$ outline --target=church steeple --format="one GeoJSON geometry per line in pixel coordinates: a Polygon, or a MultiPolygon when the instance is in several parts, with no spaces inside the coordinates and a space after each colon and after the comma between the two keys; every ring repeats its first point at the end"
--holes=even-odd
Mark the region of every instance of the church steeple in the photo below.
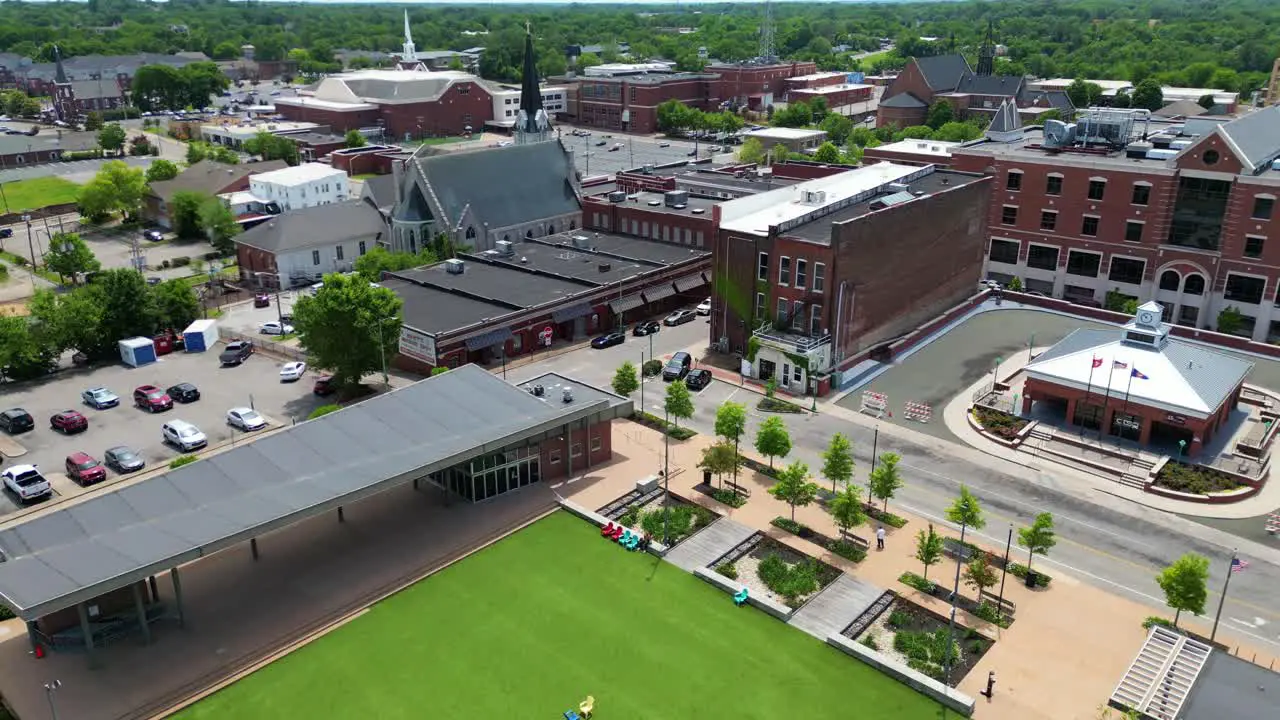
{"type": "Polygon", "coordinates": [[[526,144],[550,140],[550,122],[542,103],[542,95],[538,80],[532,33],[527,23],[523,63],[520,108],[514,130],[516,144],[526,144]]]}
{"type": "Polygon", "coordinates": [[[994,75],[994,67],[995,47],[993,37],[993,22],[989,21],[987,37],[985,41],[979,49],[979,55],[976,73],[979,76],[990,76],[994,75]]]}
{"type": "Polygon", "coordinates": [[[59,47],[55,45],[54,47],[56,71],[55,74],[55,83],[60,84],[65,84],[69,82],[62,61],[61,53],[59,47]]]}
{"type": "Polygon", "coordinates": [[[55,76],[53,106],[55,117],[61,121],[68,122],[78,116],[72,85],[68,78],[63,65],[60,49],[56,44],[54,48],[55,60],[55,76]]]}
{"type": "Polygon", "coordinates": [[[417,61],[416,48],[411,36],[411,32],[409,18],[407,8],[404,12],[404,38],[402,62],[411,63],[417,61]]]}

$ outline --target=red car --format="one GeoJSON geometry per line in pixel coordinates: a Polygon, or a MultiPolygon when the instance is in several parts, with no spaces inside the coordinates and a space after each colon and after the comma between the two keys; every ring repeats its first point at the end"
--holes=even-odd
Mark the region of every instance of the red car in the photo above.
{"type": "Polygon", "coordinates": [[[69,434],[86,431],[88,426],[87,420],[83,415],[76,411],[72,410],[66,410],[53,415],[50,421],[51,428],[65,434],[69,434]]]}
{"type": "Polygon", "coordinates": [[[254,308],[264,308],[270,306],[270,295],[266,293],[256,293],[254,299],[254,308]]]}
{"type": "Polygon", "coordinates": [[[96,459],[84,452],[74,452],[66,458],[65,467],[68,476],[80,484],[86,486],[104,480],[106,476],[105,467],[96,459]]]}
{"type": "Polygon", "coordinates": [[[162,389],[153,385],[144,385],[135,389],[133,396],[136,407],[153,412],[158,412],[173,408],[173,402],[170,396],[162,389]]]}
{"type": "Polygon", "coordinates": [[[313,393],[317,396],[325,397],[332,394],[337,390],[333,383],[333,375],[324,375],[316,378],[313,388],[313,393]]]}

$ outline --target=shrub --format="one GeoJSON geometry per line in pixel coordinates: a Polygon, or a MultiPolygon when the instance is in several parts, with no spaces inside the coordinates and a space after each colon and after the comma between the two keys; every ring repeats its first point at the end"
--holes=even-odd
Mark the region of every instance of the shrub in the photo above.
{"type": "Polygon", "coordinates": [[[691,507],[686,505],[667,508],[656,508],[645,513],[641,519],[641,526],[644,531],[666,543],[678,542],[691,532],[693,520],[693,511],[691,507]]]}
{"type": "Polygon", "coordinates": [[[791,402],[774,397],[768,396],[760,399],[757,403],[757,409],[765,412],[799,414],[803,413],[804,409],[798,405],[791,402]]]}
{"type": "Polygon", "coordinates": [[[314,419],[323,416],[341,409],[341,406],[336,404],[327,404],[318,407],[308,415],[308,419],[314,419]]]}
{"type": "Polygon", "coordinates": [[[1142,622],[1142,627],[1146,630],[1150,630],[1152,627],[1157,625],[1171,629],[1175,628],[1171,620],[1158,616],[1149,616],[1142,622]]]}
{"type": "Polygon", "coordinates": [[[771,522],[772,525],[798,536],[809,529],[802,523],[784,517],[776,517],[771,522]]]}
{"type": "Polygon", "coordinates": [[[12,619],[16,616],[10,608],[6,605],[0,604],[0,621],[12,619]]]}
{"type": "Polygon", "coordinates": [[[846,559],[856,563],[861,562],[866,559],[866,550],[861,546],[854,543],[842,540],[832,540],[826,545],[826,549],[846,559]]]}
{"type": "Polygon", "coordinates": [[[900,610],[893,610],[886,622],[888,626],[896,630],[904,627],[908,625],[910,621],[910,616],[906,613],[900,610]]]}
{"type": "Polygon", "coordinates": [[[4,264],[0,263],[0,282],[7,280],[8,276],[8,268],[4,264]]]}
{"type": "Polygon", "coordinates": [[[870,633],[859,640],[860,643],[871,650],[877,651],[880,649],[878,639],[875,633],[870,633]]]}
{"type": "Polygon", "coordinates": [[[1008,441],[1016,438],[1017,434],[1027,425],[1028,421],[1011,414],[976,405],[973,409],[974,417],[980,425],[989,432],[1008,441]]]}
{"type": "Polygon", "coordinates": [[[757,572],[762,582],[773,592],[783,597],[789,606],[796,607],[800,598],[817,590],[819,585],[817,564],[811,559],[806,559],[790,567],[776,554],[771,554],[760,563],[757,572]]]}
{"type": "Polygon", "coordinates": [[[690,506],[693,513],[693,528],[695,531],[707,526],[718,517],[713,511],[699,505],[694,505],[690,506]]]}
{"type": "Polygon", "coordinates": [[[177,256],[170,259],[169,262],[172,267],[182,267],[190,264],[191,260],[190,256],[177,256]]]}
{"type": "Polygon", "coordinates": [[[970,653],[973,655],[979,655],[984,652],[985,646],[980,640],[972,640],[969,646],[970,653]]]}
{"type": "MultiPolygon", "coordinates": [[[[1014,562],[1010,562],[1007,569],[1009,573],[1021,579],[1025,579],[1028,573],[1027,566],[1014,562]]],[[[1048,587],[1053,578],[1040,570],[1036,569],[1037,580],[1036,587],[1048,587]]]]}
{"type": "Polygon", "coordinates": [[[865,506],[868,516],[873,520],[890,526],[896,529],[900,529],[907,524],[907,520],[901,517],[885,511],[880,508],[870,505],[865,506]]]}
{"type": "Polygon", "coordinates": [[[206,253],[201,257],[206,261],[210,261],[218,259],[221,257],[221,253],[215,251],[206,253]]]}
{"type": "Polygon", "coordinates": [[[735,580],[738,578],[738,572],[736,566],[732,563],[725,562],[727,563],[722,563],[715,568],[715,571],[719,574],[727,578],[735,580]]]}
{"type": "Polygon", "coordinates": [[[639,518],[640,512],[640,507],[636,505],[632,505],[627,507],[623,514],[618,519],[618,523],[628,527],[634,527],[639,518]]]}
{"type": "Polygon", "coordinates": [[[658,375],[662,372],[663,365],[662,361],[655,359],[650,359],[652,360],[645,361],[642,366],[642,374],[646,377],[653,377],[658,375]]]}
{"type": "Polygon", "coordinates": [[[936,585],[933,581],[929,581],[921,576],[911,572],[905,572],[899,577],[899,581],[911,587],[927,594],[931,594],[935,591],[936,585]]]}
{"type": "Polygon", "coordinates": [[[163,269],[168,269],[170,266],[170,260],[166,259],[161,262],[161,266],[159,266],[163,269]]]}
{"type": "Polygon", "coordinates": [[[1000,623],[1001,619],[1000,613],[994,604],[986,602],[981,602],[972,610],[972,614],[988,622],[995,624],[1000,623]]]}
{"type": "Polygon", "coordinates": [[[914,659],[908,660],[908,667],[928,676],[937,681],[941,682],[945,682],[945,672],[939,665],[914,659]]]}
{"type": "Polygon", "coordinates": [[[739,508],[746,504],[747,500],[733,490],[723,489],[718,489],[712,490],[711,495],[714,499],[733,508],[739,508]]]}
{"type": "Polygon", "coordinates": [[[175,458],[169,463],[169,469],[175,469],[196,462],[199,458],[194,455],[182,455],[175,458]]]}
{"type": "Polygon", "coordinates": [[[1156,485],[1175,491],[1196,494],[1206,494],[1237,489],[1242,484],[1231,476],[1211,468],[1200,466],[1194,466],[1171,460],[1165,464],[1157,475],[1155,481],[1156,485]]]}

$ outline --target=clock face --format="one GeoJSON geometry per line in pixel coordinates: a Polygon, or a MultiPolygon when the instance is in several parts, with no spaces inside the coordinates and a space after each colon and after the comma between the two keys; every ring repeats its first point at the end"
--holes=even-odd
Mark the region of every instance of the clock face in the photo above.
{"type": "Polygon", "coordinates": [[[1155,318],[1154,314],[1148,311],[1146,312],[1142,312],[1138,314],[1138,318],[1139,322],[1145,324],[1149,325],[1154,324],[1155,318]]]}

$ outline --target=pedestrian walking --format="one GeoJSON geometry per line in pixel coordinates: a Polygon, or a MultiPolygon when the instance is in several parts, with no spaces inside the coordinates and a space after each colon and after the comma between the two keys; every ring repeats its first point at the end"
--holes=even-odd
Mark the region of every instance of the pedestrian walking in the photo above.
{"type": "Polygon", "coordinates": [[[882,525],[877,528],[876,534],[877,550],[884,550],[885,546],[885,530],[882,525]]]}
{"type": "Polygon", "coordinates": [[[995,680],[995,674],[993,670],[989,672],[985,693],[982,693],[990,700],[993,695],[995,680]]]}

